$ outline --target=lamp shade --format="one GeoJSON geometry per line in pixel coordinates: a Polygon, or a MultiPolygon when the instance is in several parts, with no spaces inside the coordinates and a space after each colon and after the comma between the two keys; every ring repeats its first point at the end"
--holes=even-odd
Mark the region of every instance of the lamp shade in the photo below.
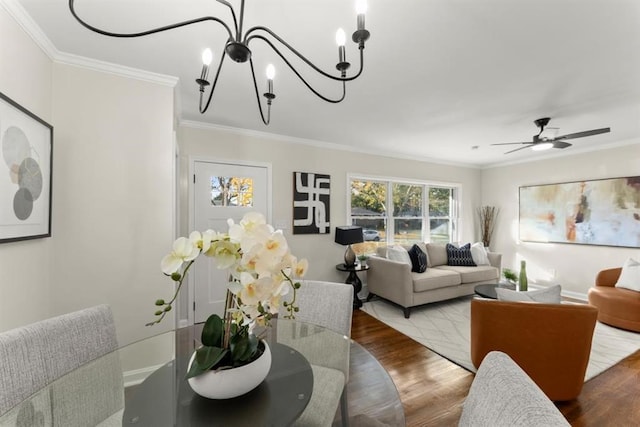
{"type": "Polygon", "coordinates": [[[335,232],[335,242],[342,245],[348,245],[362,242],[364,241],[362,227],[356,226],[337,226],[335,232]]]}

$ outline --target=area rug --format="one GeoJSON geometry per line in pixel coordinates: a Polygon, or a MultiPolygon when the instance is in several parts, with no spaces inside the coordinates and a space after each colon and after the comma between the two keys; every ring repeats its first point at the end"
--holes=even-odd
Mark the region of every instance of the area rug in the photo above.
{"type": "MultiPolygon", "coordinates": [[[[409,319],[404,318],[402,309],[386,301],[377,299],[364,304],[362,310],[386,324],[449,360],[472,372],[476,371],[470,359],[470,302],[473,297],[469,296],[413,308],[409,319]]],[[[592,343],[592,348],[586,374],[585,380],[592,378],[615,364],[629,355],[640,349],[640,334],[614,328],[597,322],[592,343]]]]}

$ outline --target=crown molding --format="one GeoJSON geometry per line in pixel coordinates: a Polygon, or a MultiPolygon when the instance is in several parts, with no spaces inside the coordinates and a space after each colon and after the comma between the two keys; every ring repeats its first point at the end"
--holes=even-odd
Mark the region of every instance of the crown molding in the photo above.
{"type": "Polygon", "coordinates": [[[378,150],[372,153],[371,149],[364,149],[325,141],[302,138],[248,129],[240,128],[189,120],[180,120],[178,125],[196,129],[221,131],[243,136],[281,141],[294,144],[298,144],[325,149],[330,149],[384,157],[406,160],[410,160],[441,165],[445,165],[465,168],[470,169],[480,169],[479,166],[461,163],[444,161],[445,160],[399,154],[388,151],[378,150]]]}
{"type": "Polygon", "coordinates": [[[63,64],[70,65],[92,70],[135,79],[166,86],[173,87],[177,86],[179,80],[177,77],[160,74],[85,57],[66,53],[59,51],[55,46],[17,0],[0,0],[0,4],[23,30],[36,44],[53,62],[63,64]]]}

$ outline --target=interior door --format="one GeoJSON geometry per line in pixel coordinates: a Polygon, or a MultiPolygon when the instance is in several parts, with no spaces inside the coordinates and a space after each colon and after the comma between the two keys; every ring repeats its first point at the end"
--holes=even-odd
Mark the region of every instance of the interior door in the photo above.
{"type": "MultiPolygon", "coordinates": [[[[227,218],[231,218],[238,223],[245,213],[253,211],[262,213],[270,221],[269,215],[270,176],[268,167],[225,162],[216,162],[194,161],[194,229],[202,232],[209,229],[221,232],[228,232],[227,218]]],[[[228,275],[227,270],[219,270],[211,259],[203,256],[192,268],[194,272],[194,323],[204,322],[211,313],[223,315],[228,275]]]]}

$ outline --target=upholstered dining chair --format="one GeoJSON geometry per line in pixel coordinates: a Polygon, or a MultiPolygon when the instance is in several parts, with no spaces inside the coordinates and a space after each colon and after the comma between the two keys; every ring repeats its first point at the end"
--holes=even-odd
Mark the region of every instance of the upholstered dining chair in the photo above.
{"type": "Polygon", "coordinates": [[[353,300],[353,287],[347,284],[317,281],[304,281],[301,288],[297,291],[297,304],[301,310],[295,315],[297,320],[321,326],[339,334],[326,334],[320,339],[315,339],[312,333],[308,338],[286,341],[287,332],[278,328],[279,341],[298,349],[310,362],[314,377],[313,391],[309,404],[294,425],[302,427],[326,427],[332,425],[338,406],[341,408],[341,416],[343,427],[348,425],[348,407],[346,386],[349,374],[349,355],[353,300]]]}
{"type": "Polygon", "coordinates": [[[106,304],[48,319],[0,334],[0,418],[9,425],[58,425],[67,427],[82,426],[121,426],[124,403],[124,389],[114,322],[110,308],[106,304]]]}
{"type": "Polygon", "coordinates": [[[586,304],[551,304],[532,302],[513,302],[478,299],[473,299],[471,303],[471,359],[476,369],[488,353],[495,350],[508,354],[533,380],[553,402],[575,399],[581,392],[590,355],[593,334],[597,316],[597,308],[586,304]]]}

